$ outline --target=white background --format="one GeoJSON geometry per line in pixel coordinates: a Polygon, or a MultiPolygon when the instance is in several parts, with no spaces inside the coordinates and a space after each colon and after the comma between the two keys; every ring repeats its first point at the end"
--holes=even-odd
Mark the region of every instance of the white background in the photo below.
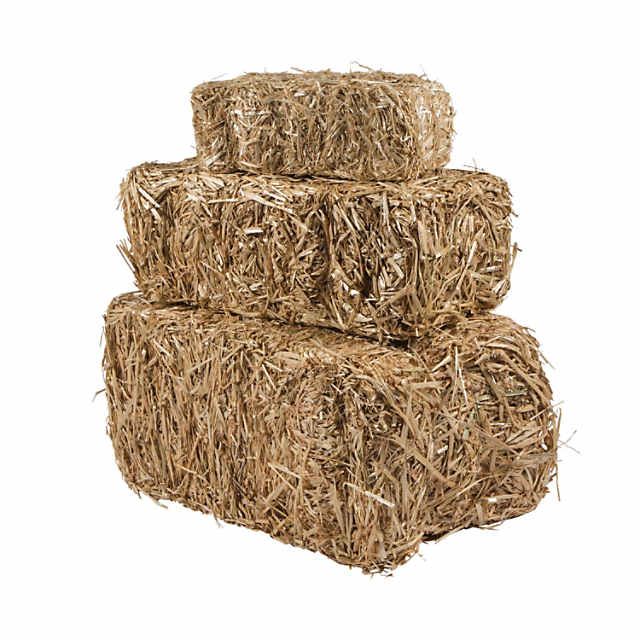
{"type": "Polygon", "coordinates": [[[639,130],[637,18],[633,3],[349,2],[266,2],[14,2],[0,8],[0,104],[2,269],[0,451],[0,635],[4,638],[344,638],[478,638],[638,637],[638,381],[638,192],[639,130]],[[105,396],[91,397],[101,387],[101,316],[111,297],[134,288],[131,275],[114,247],[125,233],[115,202],[119,182],[131,165],[148,160],[177,160],[193,154],[189,93],[193,85],[221,74],[299,68],[347,70],[352,61],[396,72],[424,72],[450,90],[457,111],[453,166],[476,164],[509,180],[518,214],[513,236],[523,250],[516,263],[511,293],[499,311],[534,329],[555,369],[549,372],[557,400],[563,401],[562,439],[575,435],[561,452],[560,501],[550,494],[535,512],[490,531],[470,530],[422,547],[422,553],[388,578],[364,576],[327,559],[175,506],[165,510],[129,491],[118,473],[105,430],[105,396]]]}

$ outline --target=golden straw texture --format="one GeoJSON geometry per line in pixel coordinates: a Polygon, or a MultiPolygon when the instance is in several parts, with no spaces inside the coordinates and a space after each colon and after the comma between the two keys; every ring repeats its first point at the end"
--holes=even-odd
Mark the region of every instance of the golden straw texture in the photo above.
{"type": "Polygon", "coordinates": [[[436,331],[430,341],[416,340],[405,350],[317,328],[299,328],[181,306],[154,306],[133,293],[113,300],[106,315],[105,379],[110,410],[109,429],[118,463],[128,485],[157,499],[171,499],[224,520],[264,531],[282,541],[322,553],[339,562],[374,572],[392,569],[413,555],[421,542],[461,528],[493,523],[531,511],[545,494],[556,465],[557,429],[549,385],[542,370],[536,340],[507,318],[485,314],[465,319],[447,330],[436,331]]]}
{"type": "Polygon", "coordinates": [[[442,167],[448,162],[453,132],[453,112],[449,95],[440,84],[418,76],[377,72],[355,72],[344,74],[323,71],[301,73],[249,74],[230,80],[203,83],[192,92],[193,120],[197,150],[204,167],[214,172],[247,171],[262,174],[309,175],[361,180],[399,180],[416,178],[428,171],[442,167]]]}
{"type": "Polygon", "coordinates": [[[353,334],[388,339],[403,339],[424,334],[431,328],[466,314],[495,307],[508,292],[514,250],[511,244],[511,198],[505,181],[479,171],[442,170],[422,180],[404,183],[364,183],[242,174],[215,175],[199,170],[195,159],[173,164],[144,164],[131,171],[121,187],[121,200],[130,243],[121,247],[135,274],[138,287],[150,300],[187,303],[291,323],[337,328],[353,334]]]}

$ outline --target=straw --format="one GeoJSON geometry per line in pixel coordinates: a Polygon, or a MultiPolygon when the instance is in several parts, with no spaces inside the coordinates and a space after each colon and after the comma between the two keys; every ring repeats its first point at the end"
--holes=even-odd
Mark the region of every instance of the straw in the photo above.
{"type": "Polygon", "coordinates": [[[278,540],[324,554],[339,562],[371,572],[391,570],[415,554],[421,542],[465,527],[489,525],[531,511],[545,494],[556,467],[557,425],[535,338],[507,318],[485,314],[473,317],[402,349],[317,328],[300,328],[180,306],[154,305],[131,293],[114,300],[106,314],[105,378],[110,411],[109,430],[120,469],[129,486],[156,499],[173,500],[226,521],[266,532],[278,540]]]}
{"type": "Polygon", "coordinates": [[[502,179],[480,171],[442,170],[421,180],[402,183],[368,183],[241,174],[214,174],[199,170],[194,159],[172,164],[147,163],[133,169],[121,187],[121,201],[130,242],[121,247],[135,274],[137,285],[150,300],[188,303],[248,316],[338,329],[352,334],[392,340],[419,336],[470,313],[494,308],[508,292],[514,249],[511,244],[511,201],[508,187],[502,179]]]}
{"type": "Polygon", "coordinates": [[[203,83],[192,92],[193,120],[197,150],[204,167],[214,172],[244,171],[302,176],[310,175],[362,180],[398,180],[416,178],[431,170],[442,167],[448,162],[453,132],[453,111],[448,94],[439,83],[418,76],[369,71],[343,74],[323,71],[293,73],[249,74],[230,80],[203,83]]]}

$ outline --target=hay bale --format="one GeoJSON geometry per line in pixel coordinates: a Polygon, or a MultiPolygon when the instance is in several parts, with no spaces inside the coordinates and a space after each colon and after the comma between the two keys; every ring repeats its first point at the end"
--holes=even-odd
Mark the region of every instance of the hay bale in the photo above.
{"type": "Polygon", "coordinates": [[[230,80],[203,83],[192,92],[193,120],[197,150],[204,167],[214,172],[247,171],[262,174],[309,175],[361,180],[403,180],[416,178],[431,170],[443,167],[449,160],[453,126],[453,112],[449,95],[440,84],[418,76],[377,72],[358,72],[343,74],[325,71],[300,73],[249,74],[230,80]]]}
{"type": "Polygon", "coordinates": [[[541,366],[536,342],[527,332],[507,318],[485,314],[462,321],[449,330],[436,332],[431,341],[417,340],[406,350],[317,328],[299,328],[181,306],[154,306],[133,293],[114,299],[106,315],[105,379],[110,410],[109,427],[117,461],[128,485],[157,499],[173,500],[226,521],[261,530],[282,541],[322,553],[339,562],[372,571],[390,570],[416,553],[420,542],[462,528],[493,523],[531,511],[544,495],[556,465],[557,429],[549,387],[541,366]]]}
{"type": "Polygon", "coordinates": [[[396,339],[422,335],[435,325],[441,325],[460,315],[494,308],[508,292],[513,254],[511,243],[511,199],[505,181],[480,171],[442,170],[425,179],[404,183],[363,183],[241,174],[214,175],[200,170],[194,159],[174,164],[144,164],[132,170],[121,187],[121,200],[131,245],[121,247],[133,269],[139,289],[152,301],[178,301],[286,322],[335,328],[357,335],[396,339]]]}

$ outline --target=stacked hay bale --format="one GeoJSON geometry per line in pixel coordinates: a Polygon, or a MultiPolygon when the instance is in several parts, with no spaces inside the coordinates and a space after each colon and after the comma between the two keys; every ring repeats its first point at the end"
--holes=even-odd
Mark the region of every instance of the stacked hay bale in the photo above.
{"type": "Polygon", "coordinates": [[[420,543],[464,527],[487,525],[531,511],[545,494],[556,467],[557,425],[535,338],[512,321],[489,313],[507,294],[514,252],[511,242],[511,200],[506,182],[485,172],[444,169],[450,152],[453,110],[441,85],[416,76],[368,72],[344,74],[325,73],[257,74],[197,86],[192,96],[198,157],[173,164],[148,163],[132,169],[120,189],[128,240],[121,248],[132,268],[141,293],[116,297],[106,313],[105,375],[110,412],[109,431],[121,471],[130,487],[158,499],[170,499],[372,572],[393,569],[416,552],[420,543]]]}

